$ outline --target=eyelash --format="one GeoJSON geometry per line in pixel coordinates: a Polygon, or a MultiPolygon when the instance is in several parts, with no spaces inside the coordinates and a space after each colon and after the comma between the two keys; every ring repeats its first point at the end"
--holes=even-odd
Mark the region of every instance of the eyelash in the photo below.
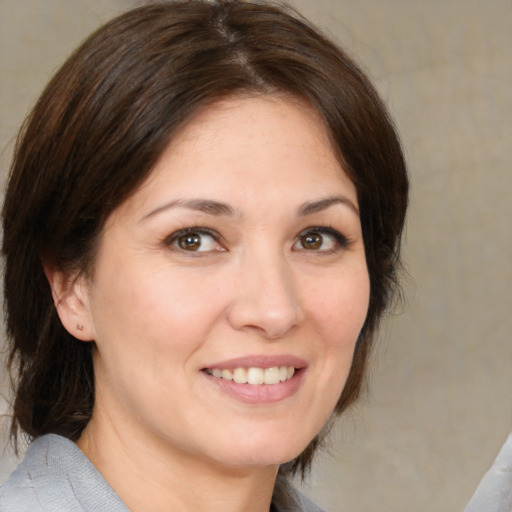
{"type": "Polygon", "coordinates": [[[202,227],[191,227],[178,230],[166,238],[164,242],[166,246],[170,247],[178,251],[189,253],[195,253],[210,252],[208,251],[188,251],[176,245],[179,239],[184,236],[189,235],[197,235],[201,236],[206,235],[210,237],[217,243],[221,246],[220,241],[222,237],[215,231],[211,229],[202,227]]]}
{"type": "MultiPolygon", "coordinates": [[[[333,248],[320,250],[312,249],[308,249],[303,246],[295,250],[323,254],[331,254],[343,249],[347,249],[351,244],[351,240],[339,231],[333,228],[324,226],[313,226],[305,229],[299,233],[293,247],[301,243],[304,237],[317,234],[322,235],[330,235],[334,240],[335,245],[333,248]]],[[[181,252],[196,254],[204,252],[207,253],[212,251],[187,250],[176,245],[181,237],[188,235],[198,235],[200,236],[207,235],[218,244],[221,245],[222,238],[219,233],[209,228],[201,227],[191,227],[178,230],[165,238],[164,243],[167,246],[181,252]]]]}
{"type": "Polygon", "coordinates": [[[309,227],[301,232],[297,237],[297,241],[294,245],[300,242],[303,237],[314,234],[327,235],[333,237],[335,245],[332,249],[322,250],[315,250],[303,248],[298,250],[303,250],[309,252],[316,252],[320,254],[331,254],[336,252],[339,250],[346,249],[350,247],[351,243],[350,239],[343,234],[339,231],[333,228],[324,226],[312,226],[314,227],[309,227]]]}

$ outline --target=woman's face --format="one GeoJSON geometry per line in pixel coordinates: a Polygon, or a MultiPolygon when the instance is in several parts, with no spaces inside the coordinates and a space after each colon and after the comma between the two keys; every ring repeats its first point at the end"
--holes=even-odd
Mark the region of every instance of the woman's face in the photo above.
{"type": "Polygon", "coordinates": [[[99,245],[93,276],[83,284],[85,333],[95,342],[96,401],[92,424],[106,425],[111,417],[119,436],[166,449],[176,456],[213,461],[226,466],[257,466],[281,463],[296,457],[319,431],[332,412],[347,379],[356,341],[368,310],[369,284],[355,188],[333,154],[318,114],[297,101],[268,96],[225,100],[199,114],[173,139],[144,185],[109,216],[99,245]]]}

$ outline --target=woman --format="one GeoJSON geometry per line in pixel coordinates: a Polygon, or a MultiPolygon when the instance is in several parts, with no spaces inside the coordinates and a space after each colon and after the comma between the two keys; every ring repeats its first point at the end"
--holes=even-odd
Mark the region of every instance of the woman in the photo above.
{"type": "Polygon", "coordinates": [[[296,14],[268,4],[237,1],[160,2],[128,12],[97,31],[72,55],[47,86],[28,120],[17,145],[4,207],[5,301],[15,387],[12,435],[24,432],[32,441],[24,460],[0,492],[0,510],[198,510],[249,511],[320,510],[286,483],[287,474],[306,473],[331,421],[358,398],[374,333],[395,289],[400,241],[407,202],[407,175],[399,142],[382,102],[355,63],[296,14]]]}

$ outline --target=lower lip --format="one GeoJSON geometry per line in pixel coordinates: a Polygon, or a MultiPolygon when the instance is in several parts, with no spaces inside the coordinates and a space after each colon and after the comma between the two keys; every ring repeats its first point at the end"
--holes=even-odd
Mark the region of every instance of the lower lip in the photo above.
{"type": "Polygon", "coordinates": [[[217,378],[203,372],[210,382],[215,385],[222,392],[242,402],[253,404],[271,404],[279,402],[291,397],[297,392],[301,384],[305,369],[300,369],[289,379],[283,382],[277,384],[267,385],[263,384],[261,385],[241,384],[221,378],[217,378]]]}

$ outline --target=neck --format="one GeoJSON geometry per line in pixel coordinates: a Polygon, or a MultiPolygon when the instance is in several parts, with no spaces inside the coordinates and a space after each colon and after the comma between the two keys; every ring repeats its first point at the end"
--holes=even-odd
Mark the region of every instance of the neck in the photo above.
{"type": "Polygon", "coordinates": [[[122,432],[117,429],[113,423],[109,425],[94,416],[76,444],[91,461],[129,509],[133,512],[180,510],[184,512],[202,510],[210,512],[238,512],[242,510],[250,512],[269,512],[272,494],[279,466],[253,467],[231,467],[170,447],[163,441],[140,436],[128,435],[124,428],[122,432]]]}

